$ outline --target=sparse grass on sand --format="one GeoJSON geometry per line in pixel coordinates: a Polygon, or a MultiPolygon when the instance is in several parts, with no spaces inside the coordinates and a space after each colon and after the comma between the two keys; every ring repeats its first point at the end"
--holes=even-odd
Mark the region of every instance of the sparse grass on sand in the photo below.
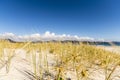
{"type": "Polygon", "coordinates": [[[102,48],[97,48],[96,46],[86,45],[81,43],[77,44],[68,43],[54,42],[33,43],[29,42],[21,43],[11,43],[7,41],[1,40],[0,43],[0,79],[2,78],[2,80],[10,80],[9,78],[7,79],[8,78],[3,79],[4,78],[2,70],[3,71],[7,73],[5,73],[7,78],[7,76],[12,74],[11,78],[14,80],[13,77],[20,77],[18,78],[14,78],[17,80],[120,80],[120,72],[118,72],[120,69],[120,54],[114,53],[110,51],[105,50],[102,48]],[[18,63],[22,65],[23,66],[17,66],[18,63]],[[20,74],[22,77],[19,76],[20,74]],[[18,76],[14,76],[17,75],[19,75],[18,76]],[[14,65],[14,69],[13,67],[14,65]],[[17,70],[17,74],[16,73],[17,70]]]}

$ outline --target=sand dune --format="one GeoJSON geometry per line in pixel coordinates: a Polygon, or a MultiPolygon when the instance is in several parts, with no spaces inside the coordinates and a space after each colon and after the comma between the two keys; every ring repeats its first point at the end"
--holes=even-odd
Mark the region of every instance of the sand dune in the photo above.
{"type": "MultiPolygon", "coordinates": [[[[5,56],[3,60],[0,61],[2,64],[0,66],[1,70],[0,71],[0,80],[35,80],[35,77],[33,67],[34,67],[32,63],[33,63],[32,60],[32,55],[29,55],[29,58],[26,54],[26,51],[23,49],[15,49],[17,50],[11,49],[4,49],[4,56],[5,56]],[[14,51],[14,55],[12,57],[10,61],[10,65],[9,66],[8,57],[7,55],[10,51],[14,51]]],[[[55,71],[50,67],[53,67],[56,63],[55,61],[56,55],[50,54],[50,53],[46,51],[42,51],[44,52],[41,52],[41,64],[40,66],[43,70],[44,74],[43,75],[43,79],[41,80],[47,80],[47,77],[51,77],[48,79],[53,80],[54,80],[55,76],[55,71]],[[47,56],[47,59],[49,67],[49,72],[50,73],[46,74],[46,69],[44,65],[45,65],[45,56],[47,56]]],[[[88,80],[104,80],[105,78],[105,74],[103,70],[101,69],[95,70],[94,68],[90,68],[90,71],[91,73],[88,80]]],[[[66,80],[69,80],[69,78],[72,80],[77,80],[75,71],[67,71],[66,74],[66,80]]],[[[102,48],[109,51],[113,51],[118,53],[119,51],[119,47],[100,47],[102,48]]],[[[119,73],[120,67],[119,67],[113,72],[115,73],[111,76],[115,77],[115,76],[117,77],[112,80],[120,80],[119,78],[120,76],[116,76],[116,75],[120,75],[120,71],[119,73]]],[[[39,59],[38,59],[39,54],[38,54],[39,52],[38,51],[34,51],[34,54],[37,56],[36,59],[35,58],[37,64],[36,65],[39,63],[39,59]]],[[[86,79],[81,79],[84,80],[86,79]]]]}

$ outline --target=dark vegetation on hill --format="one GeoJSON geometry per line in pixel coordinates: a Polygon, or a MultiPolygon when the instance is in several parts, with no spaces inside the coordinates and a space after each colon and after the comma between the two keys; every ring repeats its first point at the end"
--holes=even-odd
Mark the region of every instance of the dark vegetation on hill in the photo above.
{"type": "MultiPolygon", "coordinates": [[[[79,44],[80,43],[92,45],[97,45],[100,46],[98,45],[105,46],[120,46],[120,42],[116,41],[110,41],[112,42],[106,41],[84,41],[70,40],[66,40],[60,41],[54,40],[46,41],[42,41],[38,40],[40,41],[29,41],[33,43],[37,43],[50,42],[55,42],[68,43],[79,44]]],[[[12,43],[25,43],[22,41],[18,41],[20,42],[10,39],[0,39],[3,40],[8,41],[12,43]]],[[[26,41],[25,40],[25,42],[26,42],[26,41]]]]}

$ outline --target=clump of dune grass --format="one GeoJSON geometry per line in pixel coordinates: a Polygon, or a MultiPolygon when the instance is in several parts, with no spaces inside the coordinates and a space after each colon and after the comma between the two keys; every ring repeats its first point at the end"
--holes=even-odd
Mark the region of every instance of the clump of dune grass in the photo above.
{"type": "MultiPolygon", "coordinates": [[[[102,80],[109,80],[114,79],[114,77],[113,75],[118,66],[119,68],[120,66],[120,59],[119,61],[120,55],[113,52],[107,51],[105,50],[92,45],[79,43],[80,44],[67,43],[55,42],[57,43],[52,42],[34,43],[30,42],[18,43],[11,43],[6,41],[2,41],[2,43],[0,43],[0,59],[4,58],[3,50],[4,48],[17,49],[21,48],[22,49],[26,50],[26,60],[28,60],[30,62],[33,69],[33,71],[29,72],[33,74],[30,74],[35,76],[33,77],[37,80],[43,79],[51,80],[49,79],[57,80],[61,80],[72,79],[71,76],[67,76],[68,72],[70,71],[74,73],[75,74],[74,78],[77,80],[89,80],[91,79],[90,75],[91,75],[96,71],[100,70],[103,71],[104,79],[102,80]],[[50,54],[51,55],[55,57],[52,59],[55,63],[52,64],[52,67],[50,62],[49,60],[50,54]]],[[[8,58],[9,64],[7,65],[8,67],[10,66],[10,62],[14,52],[10,53],[8,53],[8,58]]]]}
{"type": "MultiPolygon", "coordinates": [[[[103,69],[105,74],[104,73],[105,77],[105,80],[110,80],[113,73],[116,68],[116,66],[120,66],[118,64],[120,55],[110,52],[109,52],[105,50],[96,48],[95,46],[80,44],[75,45],[71,43],[63,43],[65,44],[58,42],[60,43],[53,43],[49,42],[51,43],[44,43],[34,44],[32,43],[31,42],[30,47],[31,45],[30,50],[37,50],[35,49],[39,48],[43,51],[49,51],[50,54],[56,55],[55,59],[56,63],[56,65],[54,66],[52,66],[56,73],[55,77],[54,78],[58,80],[61,79],[66,79],[65,74],[66,71],[70,71],[71,70],[76,73],[76,76],[77,80],[78,80],[85,79],[83,80],[89,79],[90,72],[89,71],[90,68],[94,68],[94,66],[97,66],[98,69],[103,69]],[[108,68],[112,65],[114,68],[110,71],[112,72],[108,71],[108,68]]],[[[39,73],[36,71],[40,71],[40,72],[43,70],[36,70],[36,65],[37,67],[35,60],[36,62],[35,58],[36,60],[36,55],[34,55],[36,54],[32,55],[34,64],[33,62],[33,64],[35,69],[34,68],[35,72],[34,70],[35,75],[38,75],[35,73],[39,73]]],[[[45,54],[44,57],[44,64],[45,62],[44,68],[45,66],[48,71],[49,71],[47,60],[47,56],[45,54]]],[[[38,54],[41,55],[41,53],[38,54]]],[[[39,69],[41,69],[40,67],[39,69]]]]}

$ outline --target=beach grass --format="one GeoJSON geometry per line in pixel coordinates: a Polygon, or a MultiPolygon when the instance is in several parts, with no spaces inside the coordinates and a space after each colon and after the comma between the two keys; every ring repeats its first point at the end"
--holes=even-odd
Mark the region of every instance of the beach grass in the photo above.
{"type": "MultiPolygon", "coordinates": [[[[0,42],[0,60],[4,60],[5,56],[4,55],[4,49],[14,49],[14,50],[18,49],[22,49],[26,51],[25,55],[26,55],[25,59],[30,62],[32,69],[30,73],[33,75],[35,80],[42,80],[40,79],[47,80],[71,80],[89,80],[92,78],[91,75],[97,72],[98,72],[96,75],[100,75],[99,74],[99,70],[102,71],[103,79],[104,80],[110,80],[120,76],[113,76],[113,75],[115,71],[120,65],[120,54],[115,53],[110,51],[108,51],[102,48],[97,48],[97,47],[92,45],[79,43],[80,44],[75,44],[68,42],[69,43],[54,42],[50,42],[34,43],[30,42],[16,43],[12,43],[8,41],[2,40],[0,42]]],[[[15,51],[11,52],[9,52],[7,57],[8,59],[7,68],[7,72],[9,72],[10,64],[13,57],[15,57],[14,53],[15,51]]],[[[3,63],[1,62],[0,64],[2,65],[3,63]]]]}

